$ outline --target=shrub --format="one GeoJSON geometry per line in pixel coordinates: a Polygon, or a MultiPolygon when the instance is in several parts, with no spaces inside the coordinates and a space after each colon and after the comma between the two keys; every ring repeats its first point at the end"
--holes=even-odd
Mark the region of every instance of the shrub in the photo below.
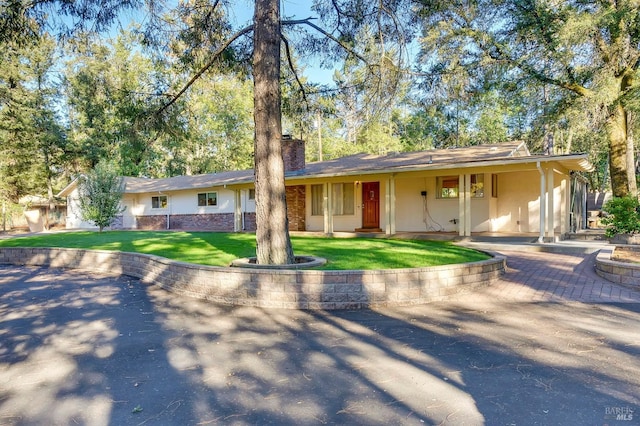
{"type": "Polygon", "coordinates": [[[606,237],[613,237],[619,234],[633,234],[640,233],[640,203],[636,197],[626,196],[627,197],[614,198],[610,200],[603,206],[603,210],[609,214],[603,218],[602,223],[607,226],[606,233],[606,237]]]}

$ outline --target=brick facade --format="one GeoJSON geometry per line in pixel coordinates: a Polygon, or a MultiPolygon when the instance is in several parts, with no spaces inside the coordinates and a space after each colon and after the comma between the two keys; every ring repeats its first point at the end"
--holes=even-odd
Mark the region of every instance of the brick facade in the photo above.
{"type": "Polygon", "coordinates": [[[301,170],[305,168],[305,144],[303,140],[293,139],[282,139],[282,153],[284,164],[284,172],[301,170]]]}
{"type": "Polygon", "coordinates": [[[234,213],[217,213],[215,214],[189,214],[171,215],[169,219],[170,221],[170,229],[202,230],[234,232],[234,213]]]}
{"type": "Polygon", "coordinates": [[[298,185],[294,186],[286,186],[286,195],[288,219],[290,231],[306,231],[306,187],[303,185],[298,185]]]}
{"type": "Polygon", "coordinates": [[[252,212],[245,212],[243,213],[244,219],[244,226],[243,230],[252,232],[256,231],[256,213],[252,212]]]}
{"type": "MultiPolygon", "coordinates": [[[[234,232],[234,213],[217,213],[213,214],[193,214],[169,215],[169,228],[167,228],[167,215],[136,216],[137,229],[142,230],[164,230],[168,229],[181,230],[192,230],[211,231],[234,232]]],[[[289,223],[289,230],[296,231],[306,231],[305,212],[305,186],[295,186],[293,187],[287,187],[287,195],[289,223]]],[[[252,232],[256,231],[256,214],[253,212],[243,212],[244,226],[242,230],[252,232]]],[[[117,226],[112,225],[109,229],[122,229],[121,221],[113,223],[117,226]]]]}
{"type": "Polygon", "coordinates": [[[136,216],[137,225],[137,229],[144,230],[163,230],[167,229],[167,215],[150,215],[146,216],[136,216]]]}

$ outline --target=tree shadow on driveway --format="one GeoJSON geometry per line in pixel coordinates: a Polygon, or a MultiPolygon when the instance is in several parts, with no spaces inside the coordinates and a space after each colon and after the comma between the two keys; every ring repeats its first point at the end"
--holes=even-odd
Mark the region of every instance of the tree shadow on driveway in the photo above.
{"type": "Polygon", "coordinates": [[[74,272],[37,268],[0,267],[0,424],[280,424],[450,424],[454,425],[539,424],[634,424],[615,416],[624,411],[636,421],[640,400],[640,358],[640,304],[600,305],[577,303],[508,303],[479,295],[452,302],[383,310],[340,312],[267,310],[249,307],[228,307],[174,295],[132,279],[94,276],[74,272]]]}

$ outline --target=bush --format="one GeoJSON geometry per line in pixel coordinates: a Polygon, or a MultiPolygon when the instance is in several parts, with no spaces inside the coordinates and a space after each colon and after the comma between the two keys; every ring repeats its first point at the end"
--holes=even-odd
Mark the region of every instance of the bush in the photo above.
{"type": "Polygon", "coordinates": [[[606,233],[606,237],[613,237],[619,234],[633,234],[640,233],[640,203],[636,197],[626,196],[627,197],[614,198],[610,200],[603,206],[603,210],[609,214],[603,218],[602,223],[607,226],[606,233]]]}

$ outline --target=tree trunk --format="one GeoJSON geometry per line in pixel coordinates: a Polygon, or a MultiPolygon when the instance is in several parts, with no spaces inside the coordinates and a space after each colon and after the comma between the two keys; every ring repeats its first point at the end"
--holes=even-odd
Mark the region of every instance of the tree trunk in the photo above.
{"type": "Polygon", "coordinates": [[[255,172],[257,263],[262,264],[294,264],[294,257],[288,230],[288,226],[283,162],[281,144],[282,135],[281,126],[280,65],[280,7],[279,0],[255,0],[253,69],[254,83],[254,114],[255,128],[254,151],[255,172]]]}
{"type": "Polygon", "coordinates": [[[623,197],[628,195],[637,196],[637,188],[635,174],[633,147],[629,148],[629,141],[633,141],[629,136],[629,131],[626,112],[622,105],[616,105],[609,117],[607,124],[607,128],[609,148],[609,164],[613,197],[623,197]]]}

